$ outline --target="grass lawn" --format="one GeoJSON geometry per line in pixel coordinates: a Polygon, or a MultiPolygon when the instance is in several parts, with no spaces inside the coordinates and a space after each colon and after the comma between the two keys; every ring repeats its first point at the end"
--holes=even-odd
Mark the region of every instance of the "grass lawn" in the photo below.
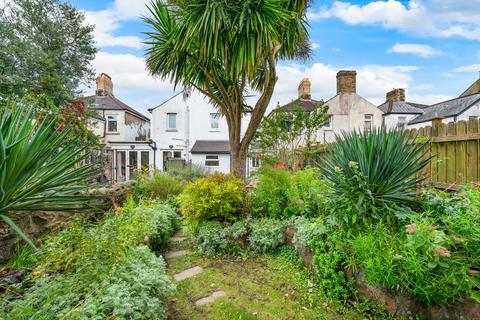
{"type": "MultiPolygon", "coordinates": [[[[362,314],[348,309],[323,297],[317,289],[309,290],[309,276],[301,265],[281,254],[271,255],[251,256],[245,259],[239,258],[231,258],[209,259],[192,253],[186,256],[168,259],[168,274],[173,275],[197,265],[205,269],[202,273],[177,283],[177,290],[169,305],[170,314],[169,319],[181,320],[206,319],[237,319],[241,320],[258,319],[300,319],[304,320],[313,319],[365,319],[362,314]],[[195,301],[220,290],[226,292],[226,297],[220,298],[210,305],[195,306],[195,301]]],[[[171,250],[179,250],[190,247],[188,241],[172,244],[171,250]]]]}

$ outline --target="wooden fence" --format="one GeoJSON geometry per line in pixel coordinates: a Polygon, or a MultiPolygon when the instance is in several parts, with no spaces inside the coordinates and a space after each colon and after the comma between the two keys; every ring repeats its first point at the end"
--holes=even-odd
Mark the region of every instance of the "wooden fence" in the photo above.
{"type": "Polygon", "coordinates": [[[409,129],[411,138],[416,137],[417,141],[424,137],[429,139],[427,146],[427,155],[432,157],[429,163],[423,172],[427,177],[428,182],[438,188],[453,190],[457,190],[469,183],[478,183],[480,180],[480,142],[479,119],[472,119],[465,121],[452,122],[447,124],[443,123],[441,119],[437,119],[433,121],[433,125],[418,129],[409,129]]]}

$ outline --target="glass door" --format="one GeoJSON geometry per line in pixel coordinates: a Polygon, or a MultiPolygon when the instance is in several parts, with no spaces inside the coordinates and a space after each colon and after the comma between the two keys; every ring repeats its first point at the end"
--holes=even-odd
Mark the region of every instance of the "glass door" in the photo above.
{"type": "Polygon", "coordinates": [[[133,179],[138,171],[138,152],[136,151],[129,151],[129,173],[128,180],[133,179]]]}
{"type": "Polygon", "coordinates": [[[118,182],[122,182],[126,181],[126,173],[127,175],[126,168],[126,152],[124,151],[117,151],[116,158],[116,181],[118,182]]]}

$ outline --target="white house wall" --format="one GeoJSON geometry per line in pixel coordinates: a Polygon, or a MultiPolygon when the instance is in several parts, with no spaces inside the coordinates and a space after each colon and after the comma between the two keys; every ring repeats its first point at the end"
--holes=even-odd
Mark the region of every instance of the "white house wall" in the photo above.
{"type": "Polygon", "coordinates": [[[388,129],[394,129],[398,128],[399,118],[402,117],[406,117],[406,123],[407,123],[418,116],[417,114],[390,114],[383,116],[384,122],[384,126],[388,129]]]}
{"type": "Polygon", "coordinates": [[[226,154],[222,154],[218,155],[219,162],[219,166],[211,167],[209,167],[205,166],[206,154],[192,154],[191,156],[191,160],[193,164],[196,164],[204,167],[211,172],[216,172],[229,173],[230,171],[230,155],[226,154]]]}

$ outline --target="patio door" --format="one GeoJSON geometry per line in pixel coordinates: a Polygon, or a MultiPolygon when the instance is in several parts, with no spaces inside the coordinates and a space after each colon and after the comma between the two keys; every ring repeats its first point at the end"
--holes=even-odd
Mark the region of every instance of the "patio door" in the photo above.
{"type": "Polygon", "coordinates": [[[127,156],[126,151],[121,151],[117,150],[116,155],[116,171],[115,169],[116,175],[116,181],[119,182],[123,182],[127,180],[127,174],[126,167],[127,169],[126,163],[127,165],[126,158],[127,156]]]}
{"type": "Polygon", "coordinates": [[[138,151],[129,151],[129,170],[127,180],[133,179],[135,176],[139,171],[138,155],[138,151]]]}

